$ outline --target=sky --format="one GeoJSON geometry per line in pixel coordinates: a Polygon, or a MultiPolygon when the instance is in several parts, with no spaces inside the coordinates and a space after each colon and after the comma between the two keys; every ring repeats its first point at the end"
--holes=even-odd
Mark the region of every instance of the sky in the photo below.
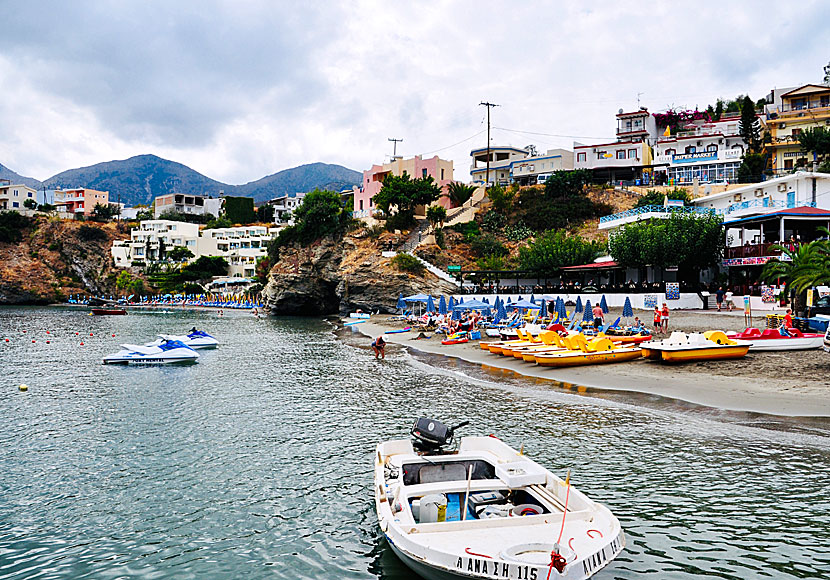
{"type": "Polygon", "coordinates": [[[485,101],[500,105],[491,109],[491,145],[536,146],[538,150],[614,140],[616,111],[644,106],[654,113],[671,107],[702,108],[718,99],[748,93],[755,101],[774,89],[821,81],[830,55],[830,2],[803,0],[797,6],[765,0],[697,3],[616,1],[560,2],[343,1],[317,2],[178,0],[90,1],[0,0],[0,163],[23,175],[43,180],[63,170],[148,153],[185,164],[214,179],[233,184],[246,183],[287,168],[314,162],[339,164],[360,171],[389,160],[396,137],[398,155],[437,155],[454,161],[456,180],[469,181],[470,150],[487,146],[485,101]]]}

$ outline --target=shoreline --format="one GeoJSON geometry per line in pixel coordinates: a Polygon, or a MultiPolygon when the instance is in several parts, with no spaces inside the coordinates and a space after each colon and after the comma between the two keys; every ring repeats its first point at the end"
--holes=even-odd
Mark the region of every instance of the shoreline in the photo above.
{"type": "MultiPolygon", "coordinates": [[[[653,395],[716,409],[790,417],[821,418],[830,416],[830,383],[810,380],[791,366],[776,376],[765,375],[769,368],[777,366],[780,360],[786,362],[786,356],[794,356],[809,357],[814,354],[830,358],[825,352],[805,351],[756,352],[746,358],[732,361],[711,361],[673,365],[666,365],[643,359],[626,363],[560,368],[541,367],[517,359],[493,354],[481,349],[477,340],[455,345],[441,345],[439,335],[427,339],[413,340],[418,333],[413,332],[383,335],[388,343],[429,354],[436,354],[489,368],[510,371],[527,378],[548,380],[555,385],[567,389],[582,388],[653,395]],[[753,374],[753,358],[760,369],[753,374]]],[[[385,321],[370,321],[356,326],[361,335],[373,338],[396,326],[385,321]]]]}

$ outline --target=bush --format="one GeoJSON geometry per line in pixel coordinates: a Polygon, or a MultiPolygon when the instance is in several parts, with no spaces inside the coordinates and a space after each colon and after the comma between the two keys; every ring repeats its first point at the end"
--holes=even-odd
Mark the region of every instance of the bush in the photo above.
{"type": "Polygon", "coordinates": [[[520,222],[516,224],[507,226],[504,230],[505,237],[510,241],[520,241],[525,240],[533,236],[535,232],[520,222]]]}
{"type": "Polygon", "coordinates": [[[29,198],[29,199],[24,200],[23,205],[25,208],[33,210],[37,208],[37,202],[33,199],[29,198]]]}
{"type": "Polygon", "coordinates": [[[446,245],[445,235],[442,227],[437,229],[436,229],[434,234],[435,236],[435,242],[438,247],[445,249],[446,245]]]}
{"type": "Polygon", "coordinates": [[[487,194],[493,205],[494,210],[499,213],[506,215],[510,213],[512,209],[516,195],[516,191],[513,187],[506,190],[500,186],[494,186],[487,189],[487,194]]]}
{"type": "Polygon", "coordinates": [[[423,263],[415,257],[409,254],[403,253],[398,253],[391,261],[392,265],[399,270],[417,275],[421,275],[425,272],[425,267],[423,263]]]}
{"type": "Polygon", "coordinates": [[[465,236],[466,240],[470,241],[474,238],[480,235],[481,231],[477,222],[473,221],[466,222],[447,226],[447,228],[457,232],[465,236]]]}
{"type": "Polygon", "coordinates": [[[384,225],[380,224],[376,224],[366,228],[367,234],[371,239],[378,239],[381,235],[386,229],[384,225]]]}
{"type": "Polygon", "coordinates": [[[652,205],[663,205],[665,197],[670,200],[683,200],[684,205],[691,205],[691,199],[688,192],[685,188],[675,188],[666,192],[661,192],[651,189],[647,190],[646,194],[639,198],[634,207],[642,207],[652,205]]]}
{"type": "Polygon", "coordinates": [[[22,231],[32,224],[32,220],[16,211],[4,211],[0,213],[0,242],[6,242],[15,243],[22,240],[22,231]]]}
{"type": "Polygon", "coordinates": [[[505,216],[495,211],[489,211],[484,216],[481,224],[481,228],[487,231],[493,232],[497,232],[503,229],[507,221],[505,216]]]}
{"type": "Polygon", "coordinates": [[[578,236],[568,236],[564,230],[553,231],[551,230],[539,236],[526,247],[520,248],[519,259],[522,269],[533,271],[539,274],[550,274],[555,272],[563,266],[591,263],[595,259],[605,250],[605,245],[597,242],[589,242],[578,236]]]}
{"type": "Polygon", "coordinates": [[[233,227],[233,222],[229,219],[225,217],[218,217],[207,222],[204,229],[217,229],[228,228],[233,227]]]}
{"type": "Polygon", "coordinates": [[[386,229],[389,231],[401,230],[402,231],[411,230],[416,225],[416,221],[414,217],[414,214],[410,213],[399,212],[388,217],[386,221],[386,229]]]}
{"type": "Polygon", "coordinates": [[[477,237],[471,242],[471,250],[480,257],[487,257],[493,255],[500,256],[504,256],[508,254],[507,248],[492,235],[488,233],[477,237]]]}
{"type": "Polygon", "coordinates": [[[94,241],[104,241],[108,240],[108,235],[103,229],[93,226],[81,225],[78,231],[78,237],[80,240],[89,242],[94,241]]]}

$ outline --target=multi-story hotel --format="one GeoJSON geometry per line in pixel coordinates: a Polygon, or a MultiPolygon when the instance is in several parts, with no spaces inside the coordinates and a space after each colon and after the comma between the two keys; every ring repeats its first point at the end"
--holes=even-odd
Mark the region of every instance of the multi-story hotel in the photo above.
{"type": "Polygon", "coordinates": [[[580,143],[574,143],[574,169],[588,169],[593,172],[595,180],[606,180],[610,181],[643,179],[647,182],[651,180],[652,160],[652,150],[650,145],[657,141],[657,129],[655,120],[645,107],[636,111],[623,113],[622,108],[616,116],[617,124],[616,141],[597,145],[584,145],[580,143]]]}
{"type": "Polygon", "coordinates": [[[86,188],[74,188],[76,189],[55,190],[54,195],[54,203],[59,213],[63,213],[67,216],[71,216],[82,215],[87,217],[92,215],[96,204],[107,205],[109,202],[108,192],[95,190],[86,188]]]}
{"type": "Polygon", "coordinates": [[[766,123],[772,140],[766,145],[772,156],[772,169],[777,174],[791,171],[798,166],[810,168],[814,160],[812,153],[803,151],[798,140],[798,134],[809,128],[822,127],[830,129],[830,86],[822,84],[808,84],[803,86],[783,89],[774,89],[767,97],[767,104],[765,108],[766,123]]]}
{"type": "Polygon", "coordinates": [[[37,191],[25,185],[7,183],[9,184],[0,183],[0,210],[21,210],[25,208],[24,203],[26,199],[32,199],[37,203],[37,191]]]}
{"type": "Polygon", "coordinates": [[[154,216],[157,220],[161,214],[167,211],[185,214],[203,215],[208,213],[218,217],[221,211],[223,200],[222,198],[214,198],[196,195],[173,193],[156,197],[154,201],[154,216]]]}
{"type": "Polygon", "coordinates": [[[482,184],[487,180],[487,163],[488,153],[490,158],[489,183],[505,186],[514,183],[521,185],[531,185],[544,182],[549,175],[556,171],[574,169],[573,152],[563,149],[551,149],[542,155],[534,155],[531,150],[506,146],[495,146],[488,149],[482,148],[471,151],[472,162],[470,172],[473,183],[482,184]]]}

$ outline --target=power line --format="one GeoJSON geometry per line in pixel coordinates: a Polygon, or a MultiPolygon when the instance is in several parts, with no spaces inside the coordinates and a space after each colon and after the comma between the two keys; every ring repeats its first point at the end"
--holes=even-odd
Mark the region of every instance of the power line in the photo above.
{"type": "Polygon", "coordinates": [[[482,128],[482,130],[463,140],[451,145],[434,150],[423,153],[422,155],[426,155],[436,153],[455,147],[473,139],[479,136],[487,130],[482,128]]]}
{"type": "Polygon", "coordinates": [[[556,134],[545,133],[541,132],[534,132],[518,130],[500,127],[493,127],[493,129],[501,130],[519,134],[524,134],[544,136],[555,137],[568,138],[604,140],[610,139],[614,139],[617,137],[610,137],[606,136],[602,137],[556,134]]]}

